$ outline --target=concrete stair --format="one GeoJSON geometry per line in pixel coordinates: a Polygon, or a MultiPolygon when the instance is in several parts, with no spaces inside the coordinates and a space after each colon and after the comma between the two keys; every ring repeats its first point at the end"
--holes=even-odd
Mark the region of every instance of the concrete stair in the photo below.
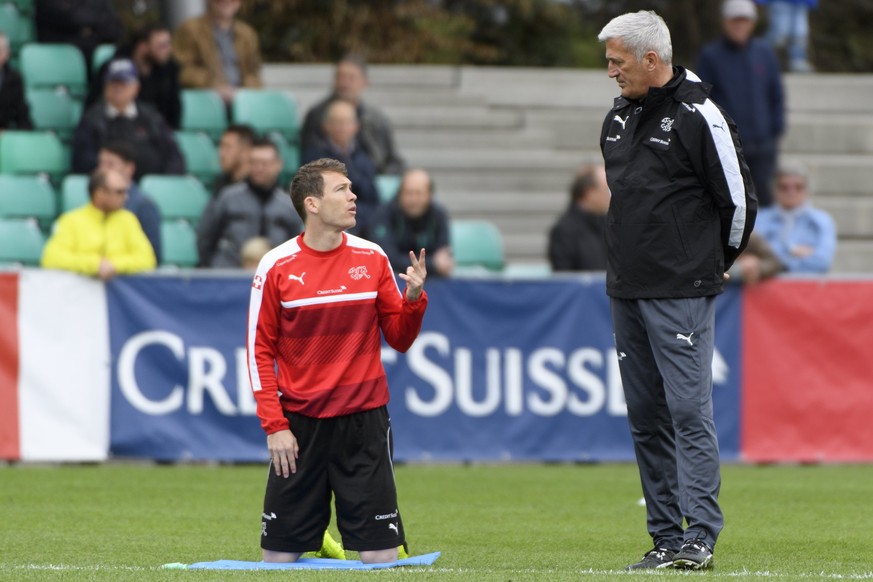
{"type": "MultiPolygon", "coordinates": [[[[567,203],[566,191],[575,170],[583,164],[601,162],[598,139],[602,120],[617,93],[615,84],[603,70],[533,69],[519,68],[372,65],[367,99],[382,108],[393,121],[398,145],[409,164],[426,168],[434,175],[438,196],[455,218],[485,218],[495,222],[503,235],[508,261],[524,263],[544,262],[548,228],[567,203]]],[[[790,127],[783,141],[783,156],[800,159],[809,166],[813,179],[816,204],[830,212],[837,222],[840,242],[833,272],[844,274],[873,272],[873,102],[865,97],[873,93],[873,75],[786,75],[790,127]]],[[[330,90],[333,65],[282,65],[266,65],[264,75],[266,86],[290,91],[298,102],[301,116],[330,90]]]]}

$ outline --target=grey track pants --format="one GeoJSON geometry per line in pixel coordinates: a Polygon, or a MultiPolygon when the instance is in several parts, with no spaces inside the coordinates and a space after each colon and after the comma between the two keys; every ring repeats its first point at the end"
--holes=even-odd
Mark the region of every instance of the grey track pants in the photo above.
{"type": "Polygon", "coordinates": [[[677,550],[685,540],[700,539],[713,548],[723,525],[723,516],[718,503],[720,472],[717,437],[713,420],[711,367],[714,347],[715,297],[668,299],[611,299],[611,309],[621,376],[628,410],[628,418],[647,507],[647,525],[655,546],[677,550]],[[683,517],[688,525],[683,532],[683,517]]]}

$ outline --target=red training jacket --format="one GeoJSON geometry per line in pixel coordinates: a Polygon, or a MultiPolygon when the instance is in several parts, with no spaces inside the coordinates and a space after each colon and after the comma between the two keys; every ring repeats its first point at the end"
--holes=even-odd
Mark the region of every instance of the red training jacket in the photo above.
{"type": "Polygon", "coordinates": [[[407,351],[419,333],[427,303],[425,292],[416,302],[409,302],[399,288],[387,256],[377,244],[343,233],[343,244],[329,252],[315,251],[304,244],[302,234],[272,250],[261,261],[253,280],[248,318],[247,353],[250,380],[263,430],[268,434],[290,428],[282,409],[317,418],[325,418],[365,411],[387,404],[389,397],[386,376],[381,361],[381,330],[390,346],[401,352],[407,351]]]}

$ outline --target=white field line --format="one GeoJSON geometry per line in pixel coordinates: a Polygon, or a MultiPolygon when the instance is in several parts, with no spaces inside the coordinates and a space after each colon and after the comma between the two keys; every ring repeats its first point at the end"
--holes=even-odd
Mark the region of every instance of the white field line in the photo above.
{"type": "MultiPolygon", "coordinates": [[[[361,572],[376,572],[384,575],[391,574],[409,576],[421,573],[470,574],[535,575],[549,575],[610,576],[653,576],[657,577],[694,576],[702,573],[693,571],[655,570],[630,572],[622,570],[570,570],[538,568],[518,569],[469,568],[398,567],[385,569],[363,570],[329,570],[333,576],[344,572],[356,573],[361,572]]],[[[784,573],[765,571],[748,571],[720,572],[716,569],[705,572],[706,578],[762,578],[852,580],[873,580],[873,572],[845,574],[823,572],[793,573],[784,573]]],[[[162,571],[161,566],[146,567],[138,566],[108,565],[23,564],[15,565],[0,564],[0,570],[77,571],[162,571]]]]}

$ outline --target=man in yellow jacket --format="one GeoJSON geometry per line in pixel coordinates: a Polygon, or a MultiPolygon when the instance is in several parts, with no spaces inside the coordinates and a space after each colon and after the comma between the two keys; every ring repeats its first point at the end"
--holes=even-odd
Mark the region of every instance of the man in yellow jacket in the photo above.
{"type": "Polygon", "coordinates": [[[46,268],[61,269],[98,277],[104,281],[121,274],[130,274],[152,270],[156,265],[155,254],[135,215],[124,208],[129,182],[120,172],[111,171],[97,171],[91,175],[88,186],[90,197],[89,203],[77,209],[67,212],[58,220],[54,232],[44,248],[41,265],[46,268]]]}

